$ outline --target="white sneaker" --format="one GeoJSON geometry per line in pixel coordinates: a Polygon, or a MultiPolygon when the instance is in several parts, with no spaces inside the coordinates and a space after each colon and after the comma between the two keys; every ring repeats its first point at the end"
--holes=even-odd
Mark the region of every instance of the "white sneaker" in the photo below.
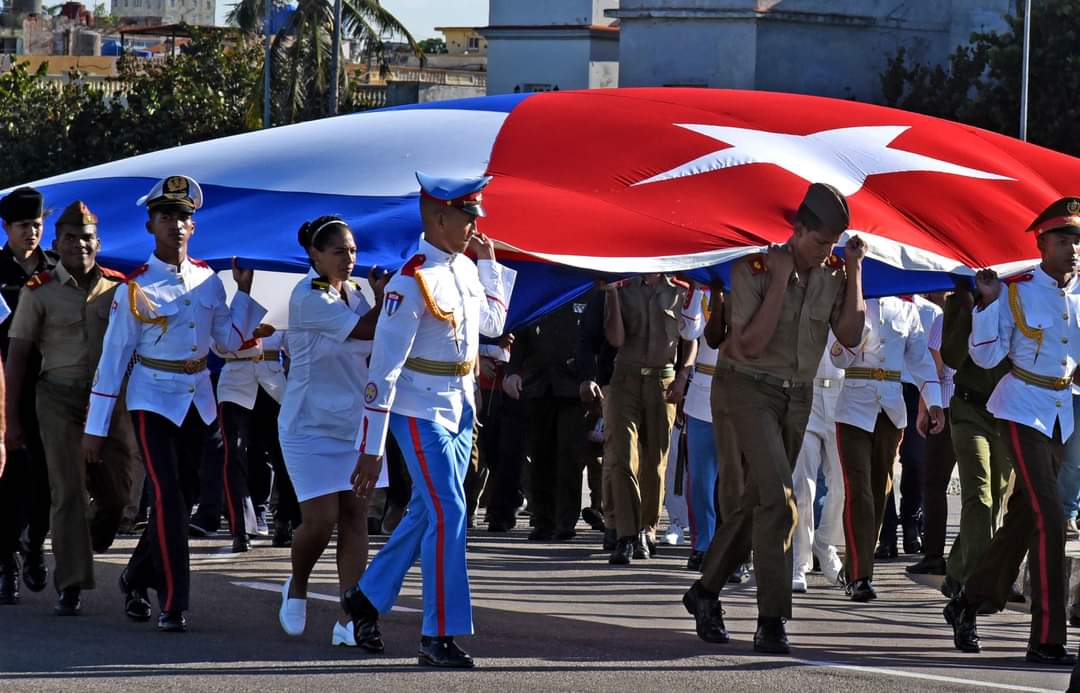
{"type": "Polygon", "coordinates": [[[839,557],[835,547],[830,545],[821,552],[817,552],[819,562],[822,572],[830,584],[838,585],[841,584],[839,576],[843,568],[843,564],[839,557]]]}
{"type": "Polygon", "coordinates": [[[355,636],[351,621],[345,624],[335,622],[332,634],[332,645],[336,646],[357,647],[355,636]]]}
{"type": "Polygon", "coordinates": [[[1065,526],[1065,535],[1067,540],[1074,540],[1080,538],[1080,527],[1078,527],[1077,518],[1073,517],[1068,519],[1065,526]]]}
{"type": "Polygon", "coordinates": [[[665,535],[665,539],[666,543],[673,546],[682,544],[684,537],[684,528],[677,522],[672,522],[665,535]]]}
{"type": "Polygon", "coordinates": [[[306,624],[306,599],[297,599],[288,597],[292,579],[291,575],[283,585],[281,592],[281,605],[279,611],[279,622],[284,632],[291,636],[299,636],[303,634],[306,624]]]}
{"type": "Polygon", "coordinates": [[[805,573],[802,569],[795,569],[792,581],[792,591],[795,593],[807,593],[807,583],[805,573]]]}

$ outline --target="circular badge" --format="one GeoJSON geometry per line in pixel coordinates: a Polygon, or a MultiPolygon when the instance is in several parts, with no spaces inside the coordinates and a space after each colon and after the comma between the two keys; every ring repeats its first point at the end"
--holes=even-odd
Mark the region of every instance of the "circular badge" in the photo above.
{"type": "Polygon", "coordinates": [[[364,392],[364,398],[366,403],[370,404],[374,402],[378,396],[378,392],[377,387],[373,382],[369,382],[366,386],[364,392]]]}

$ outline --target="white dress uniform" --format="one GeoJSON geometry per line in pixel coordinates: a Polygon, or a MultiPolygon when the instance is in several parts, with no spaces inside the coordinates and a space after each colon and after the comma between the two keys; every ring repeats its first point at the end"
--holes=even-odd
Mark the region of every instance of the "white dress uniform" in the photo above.
{"type": "Polygon", "coordinates": [[[10,316],[12,311],[5,301],[1,295],[0,298],[0,325],[10,316]]]}
{"type": "Polygon", "coordinates": [[[414,484],[406,515],[389,540],[372,561],[358,587],[380,613],[388,612],[396,600],[405,574],[419,554],[422,563],[424,614],[422,633],[426,636],[453,636],[473,633],[472,611],[465,556],[466,517],[463,481],[471,452],[474,409],[474,372],[481,334],[492,338],[502,335],[516,272],[487,259],[474,263],[462,254],[450,254],[422,240],[418,252],[387,285],[364,396],[363,420],[356,446],[362,454],[384,455],[388,431],[392,431],[402,451],[414,484]]]}
{"type": "MultiPolygon", "coordinates": [[[[351,280],[343,285],[347,303],[337,291],[312,271],[294,287],[290,300],[287,338],[290,368],[279,417],[279,437],[287,469],[300,503],[320,496],[352,490],[350,478],[358,457],[354,444],[360,425],[364,388],[368,378],[367,359],[371,353],[372,341],[348,338],[357,323],[372,307],[351,280]]],[[[385,473],[379,485],[385,485],[385,473]]]]}
{"type": "Polygon", "coordinates": [[[231,402],[247,410],[253,409],[260,387],[275,401],[280,404],[283,398],[286,382],[284,367],[279,357],[282,350],[286,332],[280,329],[268,337],[257,339],[255,344],[236,352],[225,352],[215,350],[225,361],[218,379],[217,396],[219,403],[231,402]]]}

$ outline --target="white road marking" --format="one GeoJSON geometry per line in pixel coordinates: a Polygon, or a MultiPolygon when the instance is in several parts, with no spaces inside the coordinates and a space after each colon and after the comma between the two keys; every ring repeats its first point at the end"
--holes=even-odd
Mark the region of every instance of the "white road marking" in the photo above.
{"type": "MultiPolygon", "coordinates": [[[[830,668],[850,671],[866,674],[914,679],[973,686],[983,688],[1040,693],[1060,693],[1055,689],[1048,689],[1019,685],[1009,684],[915,672],[892,669],[845,664],[826,661],[799,659],[794,659],[794,661],[813,667],[830,668]]],[[[1066,674],[1070,671],[1062,667],[1062,673],[1066,674]]]]}
{"type": "MultiPolygon", "coordinates": [[[[282,588],[280,584],[258,581],[232,581],[231,584],[246,588],[272,592],[280,594],[282,588]]],[[[309,592],[307,596],[311,599],[340,603],[340,596],[309,592]]],[[[396,605],[391,609],[396,612],[413,613],[422,613],[423,610],[396,605]]]]}

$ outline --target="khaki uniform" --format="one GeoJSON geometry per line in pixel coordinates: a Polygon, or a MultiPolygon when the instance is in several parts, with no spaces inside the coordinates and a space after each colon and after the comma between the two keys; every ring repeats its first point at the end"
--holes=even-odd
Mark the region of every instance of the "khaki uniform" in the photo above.
{"type": "Polygon", "coordinates": [[[665,278],[652,288],[637,278],[618,290],[626,339],[618,353],[607,399],[605,433],[609,437],[605,445],[605,465],[610,467],[610,482],[618,537],[636,536],[641,530],[657,527],[664,494],[664,477],[676,407],[665,402],[665,394],[675,375],[674,365],[679,343],[678,325],[681,307],[686,297],[686,289],[665,278]]]}
{"type": "Polygon", "coordinates": [[[9,336],[33,343],[42,355],[41,373],[37,383],[36,409],[50,478],[52,542],[56,563],[54,578],[56,589],[94,587],[92,550],[103,551],[111,544],[126,505],[138,463],[131,422],[128,416],[115,416],[99,464],[87,467],[78,453],[84,425],[93,374],[99,359],[116,287],[123,277],[117,273],[95,269],[89,289],[79,286],[61,263],[52,270],[35,275],[23,289],[9,336]]]}
{"type": "MultiPolygon", "coordinates": [[[[728,350],[721,351],[714,376],[713,391],[719,393],[717,421],[726,427],[716,433],[726,439],[732,437],[746,464],[745,486],[737,509],[724,518],[704,558],[702,584],[708,591],[719,592],[737,568],[748,559],[752,548],[757,582],[758,616],[791,618],[792,533],[798,512],[792,490],[792,473],[804,436],[812,404],[813,381],[827,343],[830,326],[837,318],[844,301],[846,277],[841,259],[833,255],[824,266],[813,269],[801,279],[793,274],[786,289],[781,313],[774,335],[758,358],[746,360],[728,350]]],[[[732,269],[731,324],[746,327],[760,307],[770,279],[761,254],[739,261],[732,269]]]]}

